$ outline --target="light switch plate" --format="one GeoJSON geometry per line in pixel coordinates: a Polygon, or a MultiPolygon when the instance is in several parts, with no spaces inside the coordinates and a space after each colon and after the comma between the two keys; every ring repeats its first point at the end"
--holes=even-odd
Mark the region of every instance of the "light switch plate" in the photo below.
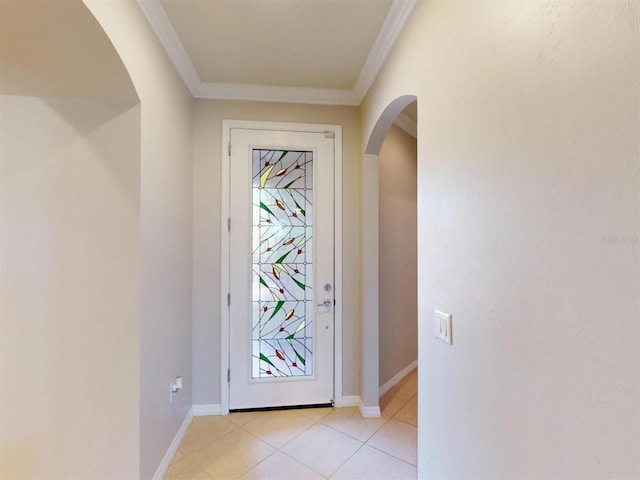
{"type": "Polygon", "coordinates": [[[452,315],[441,311],[435,310],[435,336],[446,343],[452,345],[452,315]]]}

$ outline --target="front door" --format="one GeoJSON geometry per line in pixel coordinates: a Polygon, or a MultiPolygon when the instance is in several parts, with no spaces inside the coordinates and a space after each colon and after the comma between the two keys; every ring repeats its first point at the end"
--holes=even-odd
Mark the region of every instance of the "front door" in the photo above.
{"type": "Polygon", "coordinates": [[[229,406],[231,410],[242,409],[331,403],[334,397],[334,140],[332,134],[232,128],[230,132],[230,248],[229,363],[230,367],[229,406]]]}

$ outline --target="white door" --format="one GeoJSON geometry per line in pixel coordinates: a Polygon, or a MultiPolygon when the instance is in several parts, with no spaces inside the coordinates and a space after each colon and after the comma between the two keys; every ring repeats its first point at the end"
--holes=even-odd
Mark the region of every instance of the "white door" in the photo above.
{"type": "Polygon", "coordinates": [[[323,133],[275,131],[232,128],[230,132],[230,250],[229,363],[230,367],[229,406],[230,410],[331,403],[334,395],[334,137],[323,133]]]}

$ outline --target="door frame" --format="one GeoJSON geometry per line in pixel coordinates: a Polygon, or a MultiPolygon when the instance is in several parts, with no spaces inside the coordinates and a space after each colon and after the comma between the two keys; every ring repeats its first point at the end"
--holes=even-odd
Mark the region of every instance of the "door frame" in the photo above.
{"type": "Polygon", "coordinates": [[[335,197],[334,210],[334,295],[335,300],[334,317],[334,402],[336,407],[342,407],[342,335],[343,311],[342,238],[343,234],[342,223],[342,127],[338,125],[294,123],[234,120],[222,120],[221,165],[221,206],[220,229],[221,236],[220,253],[220,389],[221,400],[219,412],[223,415],[229,414],[229,392],[228,373],[230,366],[230,325],[229,308],[226,298],[229,293],[230,279],[230,237],[228,226],[230,215],[229,197],[230,193],[230,150],[229,146],[231,129],[243,129],[321,133],[331,132],[334,136],[334,193],[335,197]]]}

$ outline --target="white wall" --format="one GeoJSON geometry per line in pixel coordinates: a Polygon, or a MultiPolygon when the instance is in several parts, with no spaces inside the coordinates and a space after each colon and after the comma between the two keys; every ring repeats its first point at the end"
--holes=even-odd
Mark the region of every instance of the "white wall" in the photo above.
{"type": "Polygon", "coordinates": [[[9,96],[0,96],[1,165],[2,205],[1,213],[2,357],[0,412],[2,429],[0,477],[5,478],[136,478],[139,466],[139,386],[138,382],[139,336],[137,323],[139,303],[139,110],[136,106],[122,113],[90,100],[9,96]]]}
{"type": "Polygon", "coordinates": [[[192,404],[191,348],[192,246],[192,99],[136,3],[125,0],[86,0],[85,2],[109,36],[128,70],[141,101],[140,270],[140,391],[141,477],[148,478],[153,475],[192,404]],[[176,375],[183,375],[185,388],[173,403],[169,403],[169,385],[176,375]]]}
{"type": "Polygon", "coordinates": [[[419,461],[421,478],[638,478],[639,472],[639,204],[638,200],[640,36],[638,2],[426,2],[419,3],[363,106],[365,141],[382,109],[400,94],[418,95],[418,250],[420,406],[419,461]],[[433,309],[453,313],[453,347],[436,340],[433,333],[433,309]]]}
{"type": "Polygon", "coordinates": [[[389,131],[382,145],[379,156],[379,383],[381,387],[418,358],[417,329],[417,147],[415,138],[394,125],[389,131]]]}
{"type": "Polygon", "coordinates": [[[228,101],[196,100],[194,115],[194,257],[193,338],[194,404],[220,404],[220,398],[220,238],[220,192],[222,119],[229,119],[334,124],[343,125],[343,232],[344,272],[343,391],[344,395],[357,395],[359,391],[359,318],[357,298],[359,294],[358,253],[359,199],[358,182],[360,153],[359,142],[360,135],[358,109],[351,107],[340,107],[228,101]]]}

